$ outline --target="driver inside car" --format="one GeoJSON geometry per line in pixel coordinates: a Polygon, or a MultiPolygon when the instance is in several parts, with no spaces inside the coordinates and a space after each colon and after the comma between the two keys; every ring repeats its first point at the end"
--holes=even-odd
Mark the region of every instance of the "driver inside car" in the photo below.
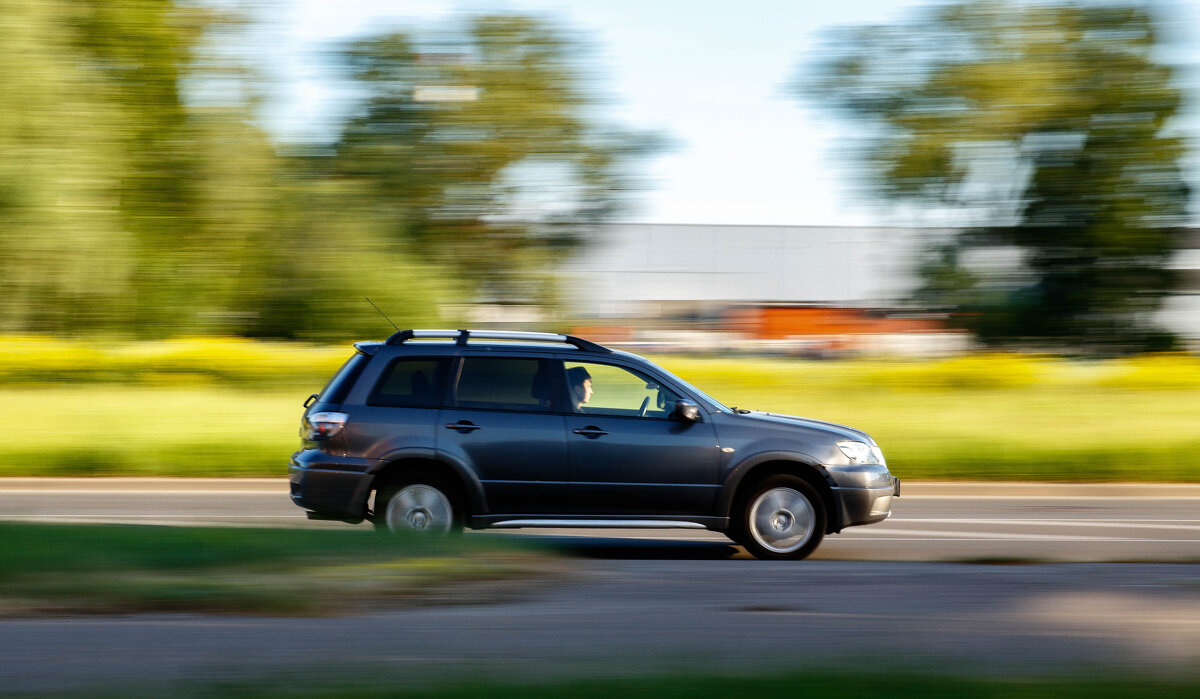
{"type": "Polygon", "coordinates": [[[583,405],[589,401],[593,394],[591,374],[583,367],[577,366],[567,370],[566,375],[573,407],[576,412],[582,412],[583,405]]]}

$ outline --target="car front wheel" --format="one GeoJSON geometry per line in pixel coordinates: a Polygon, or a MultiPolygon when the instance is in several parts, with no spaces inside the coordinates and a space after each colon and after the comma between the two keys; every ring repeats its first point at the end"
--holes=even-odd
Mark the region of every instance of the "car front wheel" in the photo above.
{"type": "Polygon", "coordinates": [[[797,477],[786,475],[777,475],[765,479],[751,489],[741,503],[736,539],[756,558],[771,559],[802,559],[811,554],[821,542],[825,531],[826,517],[824,505],[812,486],[797,477]]]}

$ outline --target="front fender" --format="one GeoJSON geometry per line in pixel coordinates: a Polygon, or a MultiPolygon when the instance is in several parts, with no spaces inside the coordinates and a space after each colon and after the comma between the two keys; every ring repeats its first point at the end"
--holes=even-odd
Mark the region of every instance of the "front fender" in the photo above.
{"type": "MultiPolygon", "coordinates": [[[[718,515],[732,517],[736,516],[732,511],[736,493],[747,476],[758,467],[764,464],[781,462],[795,464],[818,475],[827,486],[825,496],[829,496],[834,484],[828,472],[821,464],[820,460],[806,453],[788,450],[764,450],[744,457],[726,467],[718,502],[718,515]]],[[[834,509],[838,507],[836,498],[829,498],[833,500],[834,509]]]]}

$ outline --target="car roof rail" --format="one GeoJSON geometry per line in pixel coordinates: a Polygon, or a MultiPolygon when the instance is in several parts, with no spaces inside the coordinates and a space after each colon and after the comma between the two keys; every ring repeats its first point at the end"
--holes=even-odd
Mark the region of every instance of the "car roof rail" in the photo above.
{"type": "Polygon", "coordinates": [[[459,346],[466,346],[469,340],[507,340],[531,342],[562,343],[569,344],[580,350],[588,352],[613,354],[612,350],[590,341],[574,336],[554,333],[486,330],[448,329],[407,329],[396,332],[386,340],[385,345],[400,345],[414,339],[454,339],[459,346]]]}

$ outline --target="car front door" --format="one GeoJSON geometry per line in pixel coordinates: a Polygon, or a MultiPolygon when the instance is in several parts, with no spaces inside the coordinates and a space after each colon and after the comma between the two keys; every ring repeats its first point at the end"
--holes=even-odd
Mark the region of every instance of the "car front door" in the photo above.
{"type": "Polygon", "coordinates": [[[711,421],[683,422],[668,418],[680,395],[651,376],[635,369],[608,363],[566,361],[564,377],[570,399],[565,420],[569,470],[568,500],[574,513],[621,516],[642,515],[712,515],[718,490],[718,459],[716,434],[711,421]]]}
{"type": "Polygon", "coordinates": [[[559,392],[552,384],[551,370],[560,371],[558,361],[541,358],[480,356],[467,354],[458,365],[449,406],[441,410],[437,423],[438,449],[475,470],[483,486],[490,514],[517,515],[561,512],[565,506],[567,458],[563,418],[555,397],[559,392]]]}

